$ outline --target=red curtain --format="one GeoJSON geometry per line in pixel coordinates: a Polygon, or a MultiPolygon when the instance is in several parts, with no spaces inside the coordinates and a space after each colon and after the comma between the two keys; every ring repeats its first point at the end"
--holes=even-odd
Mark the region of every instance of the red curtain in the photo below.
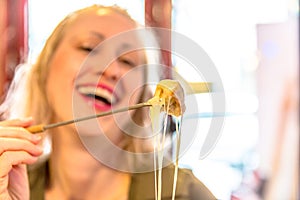
{"type": "MultiPolygon", "coordinates": [[[[172,9],[172,1],[170,0],[145,0],[145,25],[149,27],[154,27],[165,28],[171,30],[171,21],[172,15],[171,17],[172,9]]],[[[166,49],[170,50],[171,48],[171,34],[161,34],[157,31],[157,36],[158,40],[163,47],[167,47],[166,49]]],[[[161,53],[162,59],[161,64],[171,67],[172,66],[171,57],[171,52],[163,49],[161,49],[161,53]]],[[[171,78],[171,74],[170,70],[165,70],[164,73],[164,77],[161,78],[171,78]]]]}
{"type": "Polygon", "coordinates": [[[27,20],[27,0],[20,0],[16,1],[6,0],[1,0],[0,3],[0,66],[0,101],[2,101],[5,95],[6,90],[14,74],[15,67],[19,64],[25,61],[28,53],[27,20]]]}
{"type": "Polygon", "coordinates": [[[6,80],[5,60],[7,48],[6,41],[8,40],[6,39],[7,35],[5,29],[6,31],[7,21],[7,0],[3,0],[1,1],[0,2],[0,40],[1,38],[0,45],[0,96],[2,96],[4,92],[5,91],[3,91],[6,80]]]}

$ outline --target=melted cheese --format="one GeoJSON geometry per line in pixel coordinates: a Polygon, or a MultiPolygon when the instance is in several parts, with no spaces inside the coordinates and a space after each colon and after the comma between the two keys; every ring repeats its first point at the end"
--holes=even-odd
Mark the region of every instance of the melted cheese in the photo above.
{"type": "Polygon", "coordinates": [[[152,106],[150,108],[150,117],[151,117],[153,133],[155,134],[154,141],[154,166],[155,174],[154,172],[155,188],[155,200],[161,200],[162,186],[162,177],[163,157],[164,153],[165,139],[167,131],[168,115],[172,115],[176,117],[176,142],[175,165],[173,185],[172,200],[175,200],[175,195],[176,187],[178,172],[178,164],[180,145],[180,137],[179,120],[185,110],[184,99],[184,93],[182,88],[178,82],[173,80],[162,80],[157,86],[155,93],[153,98],[148,101],[152,106]],[[160,113],[162,111],[166,113],[164,118],[163,129],[163,133],[159,135],[160,113]]]}
{"type": "Polygon", "coordinates": [[[160,111],[167,111],[169,114],[177,117],[182,115],[185,110],[184,97],[184,91],[178,81],[166,79],[159,82],[156,88],[154,95],[154,97],[148,101],[148,102],[152,104],[156,104],[158,103],[162,105],[162,110],[160,111]]]}

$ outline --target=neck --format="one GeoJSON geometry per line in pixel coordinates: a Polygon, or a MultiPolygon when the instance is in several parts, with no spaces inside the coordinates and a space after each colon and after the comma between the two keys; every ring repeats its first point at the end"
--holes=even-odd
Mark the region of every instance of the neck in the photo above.
{"type": "Polygon", "coordinates": [[[102,164],[88,153],[82,144],[77,134],[73,132],[62,132],[65,130],[61,129],[54,133],[53,134],[53,151],[50,157],[50,183],[47,194],[50,198],[58,197],[54,199],[91,199],[96,196],[102,199],[126,199],[130,183],[130,174],[114,170],[102,164]]]}

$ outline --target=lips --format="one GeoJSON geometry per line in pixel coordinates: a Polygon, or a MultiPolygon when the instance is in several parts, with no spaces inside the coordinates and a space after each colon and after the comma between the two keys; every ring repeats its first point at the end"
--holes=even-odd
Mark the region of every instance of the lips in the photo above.
{"type": "Polygon", "coordinates": [[[117,97],[113,92],[112,88],[109,87],[105,85],[81,85],[77,87],[77,91],[88,101],[92,102],[94,104],[95,108],[102,110],[107,110],[109,109],[118,102],[118,98],[117,97]]]}

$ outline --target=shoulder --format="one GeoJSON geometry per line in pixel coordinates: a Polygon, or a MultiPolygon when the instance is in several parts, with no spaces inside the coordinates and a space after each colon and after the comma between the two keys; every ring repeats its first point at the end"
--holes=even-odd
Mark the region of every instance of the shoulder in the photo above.
{"type": "MultiPolygon", "coordinates": [[[[178,171],[178,175],[176,187],[176,199],[189,200],[202,200],[200,199],[207,200],[216,199],[206,186],[198,179],[194,175],[191,170],[187,169],[181,169],[181,167],[178,171]]],[[[148,172],[146,173],[142,173],[133,175],[131,188],[130,195],[132,196],[131,200],[140,199],[155,199],[155,185],[154,172],[148,172]]],[[[174,174],[175,166],[168,166],[163,169],[162,174],[162,194],[163,198],[168,199],[172,197],[173,184],[174,180],[174,174]]]]}
{"type": "Polygon", "coordinates": [[[205,184],[200,181],[193,173],[190,169],[181,169],[178,173],[182,175],[178,175],[178,190],[181,186],[182,190],[187,190],[191,199],[200,200],[200,199],[207,200],[211,200],[216,199],[209,189],[205,186],[205,184]]]}

